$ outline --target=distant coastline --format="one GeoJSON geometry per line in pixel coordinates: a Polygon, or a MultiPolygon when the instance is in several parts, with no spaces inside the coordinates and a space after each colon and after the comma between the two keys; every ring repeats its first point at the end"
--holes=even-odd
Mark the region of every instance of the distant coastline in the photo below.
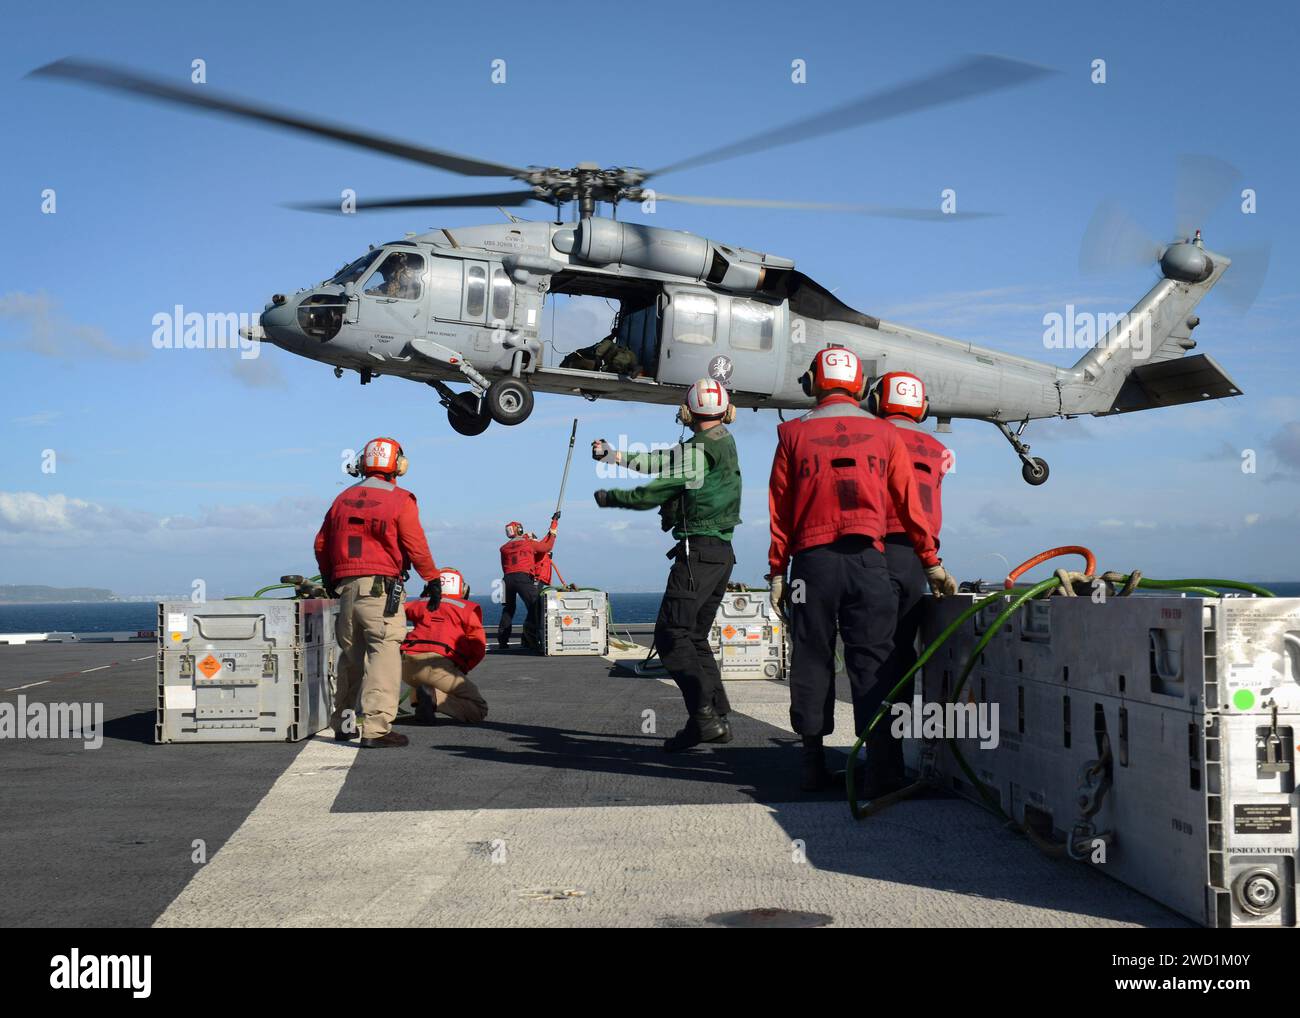
{"type": "Polygon", "coordinates": [[[114,602],[123,600],[110,589],[86,587],[59,587],[40,585],[0,585],[0,604],[102,603],[114,602]]]}

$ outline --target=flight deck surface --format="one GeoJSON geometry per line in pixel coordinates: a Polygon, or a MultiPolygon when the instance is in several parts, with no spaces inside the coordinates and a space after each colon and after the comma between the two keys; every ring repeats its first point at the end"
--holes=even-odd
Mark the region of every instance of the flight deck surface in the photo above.
{"type": "MultiPolygon", "coordinates": [[[[708,926],[726,914],[772,908],[828,916],[833,926],[1187,926],[1183,918],[1081,864],[1049,858],[979,807],[954,797],[908,800],[860,823],[834,793],[809,799],[798,792],[798,742],[788,726],[788,688],[780,682],[730,682],[735,740],[723,747],[666,756],[659,743],[684,720],[678,690],[664,679],[623,676],[604,658],[540,658],[517,651],[492,652],[473,675],[491,706],[482,726],[401,724],[408,748],[374,753],[321,736],[298,743],[154,745],[155,658],[149,643],[0,645],[0,702],[102,702],[104,743],[94,750],[75,740],[0,739],[0,882],[0,923],[7,926],[295,926],[299,925],[708,926]]],[[[834,744],[852,742],[849,705],[840,702],[834,744]]]]}

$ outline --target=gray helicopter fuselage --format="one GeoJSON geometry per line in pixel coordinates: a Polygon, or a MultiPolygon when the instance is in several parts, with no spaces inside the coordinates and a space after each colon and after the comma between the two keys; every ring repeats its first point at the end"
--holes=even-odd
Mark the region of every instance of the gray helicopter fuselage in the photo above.
{"type": "MultiPolygon", "coordinates": [[[[1190,244],[1173,245],[1162,264],[1166,276],[1071,367],[1060,367],[875,318],[854,310],[797,270],[791,260],[722,244],[681,231],[591,216],[573,224],[523,221],[434,231],[380,246],[330,281],[268,304],[261,320],[261,336],[288,351],[343,368],[428,382],[467,382],[477,391],[496,378],[514,374],[535,390],[668,404],[680,402],[683,387],[704,376],[724,382],[740,407],[799,409],[812,404],[798,382],[815,352],[832,343],[858,352],[869,376],[905,369],[925,380],[933,416],[1007,422],[1084,413],[1101,414],[1189,400],[1153,401],[1151,381],[1124,406],[1116,404],[1122,388],[1133,388],[1136,367],[1182,357],[1191,347],[1192,309],[1228,266],[1227,260],[1190,244]],[[543,335],[547,297],[557,293],[605,296],[620,307],[615,339],[639,353],[642,372],[636,377],[547,365],[543,335]]],[[[585,337],[554,337],[575,345],[585,337]]]]}

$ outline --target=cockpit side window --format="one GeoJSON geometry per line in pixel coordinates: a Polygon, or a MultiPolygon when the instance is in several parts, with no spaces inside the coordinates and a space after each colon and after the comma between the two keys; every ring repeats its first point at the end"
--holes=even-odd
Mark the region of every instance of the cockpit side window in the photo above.
{"type": "Polygon", "coordinates": [[[422,292],[421,280],[425,272],[424,260],[420,255],[412,252],[390,251],[379,266],[367,279],[363,289],[366,295],[393,299],[418,300],[422,292]]]}
{"type": "Polygon", "coordinates": [[[379,257],[380,252],[368,251],[367,253],[345,266],[326,282],[330,284],[336,284],[345,285],[351,282],[355,282],[364,274],[366,269],[379,257]]]}

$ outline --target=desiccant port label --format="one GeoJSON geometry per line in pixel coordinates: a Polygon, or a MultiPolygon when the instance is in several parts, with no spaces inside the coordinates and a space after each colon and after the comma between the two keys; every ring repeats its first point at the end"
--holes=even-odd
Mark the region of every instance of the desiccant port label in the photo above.
{"type": "Polygon", "coordinates": [[[1233,808],[1234,832],[1238,834],[1290,834],[1292,830],[1291,812],[1289,804],[1236,804],[1233,808]]]}

